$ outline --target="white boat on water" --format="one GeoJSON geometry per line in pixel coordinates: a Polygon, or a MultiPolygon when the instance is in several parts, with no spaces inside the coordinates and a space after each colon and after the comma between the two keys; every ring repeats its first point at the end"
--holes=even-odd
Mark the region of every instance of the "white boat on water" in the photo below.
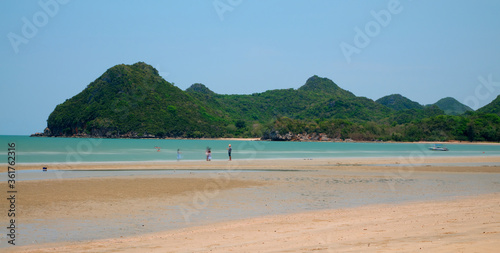
{"type": "Polygon", "coordinates": [[[449,151],[449,149],[445,147],[436,145],[432,146],[434,147],[429,147],[429,150],[436,151],[449,151]]]}

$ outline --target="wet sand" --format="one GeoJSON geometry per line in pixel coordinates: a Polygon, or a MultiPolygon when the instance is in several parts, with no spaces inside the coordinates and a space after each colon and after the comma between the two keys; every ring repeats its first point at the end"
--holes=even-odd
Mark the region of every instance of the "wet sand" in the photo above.
{"type": "MultiPolygon", "coordinates": [[[[51,170],[117,170],[182,169],[251,169],[255,170],[262,169],[266,170],[271,169],[286,170],[295,169],[299,170],[318,169],[345,169],[345,167],[357,167],[354,169],[379,170],[386,170],[390,167],[399,166],[406,168],[417,168],[424,171],[437,171],[436,167],[448,167],[438,171],[459,172],[496,172],[500,171],[500,157],[492,156],[446,157],[414,156],[416,157],[405,157],[363,158],[316,159],[288,159],[266,160],[234,160],[231,162],[224,160],[215,160],[210,162],[202,161],[189,161],[143,162],[107,163],[79,163],[70,164],[66,163],[46,164],[17,164],[16,170],[41,170],[43,166],[51,170]],[[427,170],[426,167],[434,167],[427,170]]],[[[8,167],[0,165],[0,172],[6,172],[8,167]]]]}
{"type": "MultiPolygon", "coordinates": [[[[69,219],[87,219],[112,218],[121,215],[132,215],[137,211],[146,209],[151,210],[166,198],[173,198],[181,196],[190,196],[194,193],[204,191],[206,186],[222,191],[234,188],[242,188],[262,185],[264,183],[253,181],[246,181],[234,179],[224,181],[215,179],[197,178],[168,178],[164,177],[154,178],[109,177],[105,178],[94,178],[26,181],[18,183],[18,195],[20,200],[18,213],[23,222],[31,222],[40,219],[50,220],[69,219]]],[[[1,182],[0,189],[7,189],[6,182],[1,182]]]]}
{"type": "MultiPolygon", "coordinates": [[[[476,196],[460,197],[461,192],[455,193],[457,185],[446,186],[446,181],[431,181],[430,187],[414,194],[428,194],[435,191],[446,191],[443,196],[453,196],[440,201],[430,200],[407,203],[375,205],[367,203],[355,208],[345,208],[332,205],[320,206],[331,210],[310,211],[235,220],[215,223],[210,220],[188,224],[181,224],[184,228],[151,233],[146,227],[153,223],[168,224],[172,218],[164,215],[184,203],[204,204],[203,200],[195,202],[200,193],[209,198],[216,211],[230,208],[228,201],[244,208],[272,205],[277,208],[283,203],[273,203],[273,198],[261,199],[256,203],[248,203],[257,191],[276,193],[301,189],[300,194],[311,193],[303,196],[304,201],[325,201],[325,196],[329,196],[343,189],[348,192],[355,188],[362,195],[376,194],[379,187],[393,184],[399,188],[391,191],[396,195],[412,195],[415,189],[406,187],[424,175],[426,180],[434,176],[457,177],[459,182],[461,175],[498,175],[500,171],[500,157],[454,157],[436,158],[428,157],[424,160],[381,158],[357,159],[278,160],[193,162],[188,161],[140,164],[94,164],[50,165],[48,169],[71,170],[175,169],[268,170],[249,174],[242,173],[229,176],[223,173],[190,176],[180,175],[43,180],[25,181],[19,184],[19,224],[37,224],[30,228],[41,230],[46,226],[57,221],[66,224],[74,224],[76,232],[86,223],[106,226],[113,222],[123,223],[124,230],[122,235],[108,234],[107,239],[75,242],[39,243],[21,247],[0,248],[0,251],[11,250],[34,252],[141,252],[145,250],[151,252],[258,252],[281,251],[297,252],[394,251],[420,251],[446,252],[467,251],[494,252],[500,245],[500,183],[490,182],[490,193],[476,196]],[[344,187],[321,193],[326,182],[331,182],[333,172],[337,183],[344,187]],[[288,173],[287,170],[296,170],[301,173],[288,173]]],[[[17,169],[38,169],[39,165],[18,165],[17,169]]],[[[2,201],[0,208],[6,210],[6,201],[2,201]]],[[[5,182],[0,182],[0,189],[7,187],[5,182]]],[[[331,202],[337,199],[326,199],[331,202]]]]}
{"type": "Polygon", "coordinates": [[[348,209],[332,210],[249,219],[146,235],[138,237],[113,239],[71,244],[47,245],[38,249],[32,247],[24,252],[496,252],[500,246],[500,194],[492,194],[469,198],[447,201],[415,203],[397,205],[379,205],[348,209]]]}

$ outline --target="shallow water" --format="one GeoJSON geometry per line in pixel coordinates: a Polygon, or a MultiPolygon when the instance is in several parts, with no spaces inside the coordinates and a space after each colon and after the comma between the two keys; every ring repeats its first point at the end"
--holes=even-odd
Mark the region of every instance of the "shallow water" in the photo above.
{"type": "MultiPolygon", "coordinates": [[[[500,156],[500,145],[492,145],[453,144],[445,145],[451,150],[446,152],[428,150],[429,144],[395,143],[344,143],[322,142],[279,142],[257,141],[196,140],[168,140],[146,139],[101,139],[79,138],[50,138],[19,136],[0,136],[0,142],[7,147],[7,143],[16,142],[16,157],[18,163],[73,163],[96,162],[129,162],[152,161],[172,161],[177,159],[177,149],[180,149],[183,160],[204,160],[206,147],[212,148],[212,155],[214,160],[227,160],[227,146],[232,143],[233,153],[233,159],[290,159],[358,157],[419,157],[424,156],[428,157],[455,156],[500,156]],[[161,147],[160,152],[154,147],[161,147]]],[[[7,160],[7,152],[0,152],[0,160],[7,160]]]]}
{"type": "MultiPolygon", "coordinates": [[[[77,241],[135,235],[210,223],[269,215],[292,213],[315,210],[355,207],[363,205],[442,199],[448,199],[455,196],[463,196],[500,192],[500,173],[455,173],[415,172],[405,174],[365,171],[360,172],[327,170],[309,171],[228,171],[224,170],[186,171],[165,170],[161,171],[83,171],[88,177],[103,173],[107,176],[123,176],[132,177],[154,175],[162,172],[164,177],[219,178],[262,181],[269,183],[262,186],[227,190],[199,199],[200,192],[174,197],[170,200],[151,203],[143,210],[137,210],[129,215],[116,217],[111,219],[73,220],[41,220],[30,223],[20,223],[18,239],[21,245],[63,241],[77,241]],[[186,210],[196,210],[192,214],[186,215],[186,210]]],[[[31,174],[43,174],[40,172],[26,172],[23,176],[31,174]]],[[[69,178],[69,174],[63,177],[69,178]]]]}

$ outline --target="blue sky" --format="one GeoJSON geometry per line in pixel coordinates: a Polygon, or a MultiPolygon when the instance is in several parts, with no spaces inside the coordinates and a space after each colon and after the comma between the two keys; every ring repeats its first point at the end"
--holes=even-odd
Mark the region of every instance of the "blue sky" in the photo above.
{"type": "Polygon", "coordinates": [[[111,0],[99,1],[57,0],[23,1],[5,0],[0,2],[0,70],[1,117],[0,134],[30,134],[44,129],[49,115],[57,105],[80,92],[109,68],[118,64],[132,64],[141,60],[155,67],[165,79],[184,90],[194,83],[203,83],[215,92],[225,94],[248,94],[272,89],[299,88],[310,76],[317,75],[331,79],[344,89],[375,100],[386,95],[398,93],[422,104],[434,103],[441,98],[450,96],[476,109],[491,102],[500,92],[500,1],[481,1],[379,0],[375,1],[291,0],[214,0],[128,1],[111,0]]]}

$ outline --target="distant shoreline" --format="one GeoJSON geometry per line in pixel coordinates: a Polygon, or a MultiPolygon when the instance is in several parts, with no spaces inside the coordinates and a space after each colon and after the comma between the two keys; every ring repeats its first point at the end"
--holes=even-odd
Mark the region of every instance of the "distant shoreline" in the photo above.
{"type": "MultiPolygon", "coordinates": [[[[237,141],[259,141],[262,139],[260,138],[196,138],[174,137],[167,137],[163,138],[153,137],[118,137],[120,138],[112,137],[105,137],[83,136],[49,136],[30,134],[32,135],[17,135],[19,136],[35,137],[50,138],[82,138],[95,139],[141,139],[148,140],[146,139],[157,140],[225,140],[232,141],[230,140],[237,141]]],[[[7,136],[9,135],[4,135],[7,136]]]]}
{"type": "Polygon", "coordinates": [[[33,135],[20,135],[23,136],[34,137],[57,138],[78,138],[101,139],[144,139],[167,140],[214,140],[237,141],[258,141],[281,142],[322,142],[326,143],[330,142],[341,143],[391,143],[414,144],[462,144],[493,145],[500,145],[500,142],[490,142],[486,141],[482,142],[477,141],[473,142],[465,141],[458,141],[454,140],[448,141],[421,141],[413,142],[381,141],[358,141],[354,140],[332,141],[310,140],[291,140],[275,141],[266,139],[265,141],[260,138],[197,138],[172,137],[162,138],[116,138],[100,137],[78,136],[38,136],[31,134],[33,135]]]}

